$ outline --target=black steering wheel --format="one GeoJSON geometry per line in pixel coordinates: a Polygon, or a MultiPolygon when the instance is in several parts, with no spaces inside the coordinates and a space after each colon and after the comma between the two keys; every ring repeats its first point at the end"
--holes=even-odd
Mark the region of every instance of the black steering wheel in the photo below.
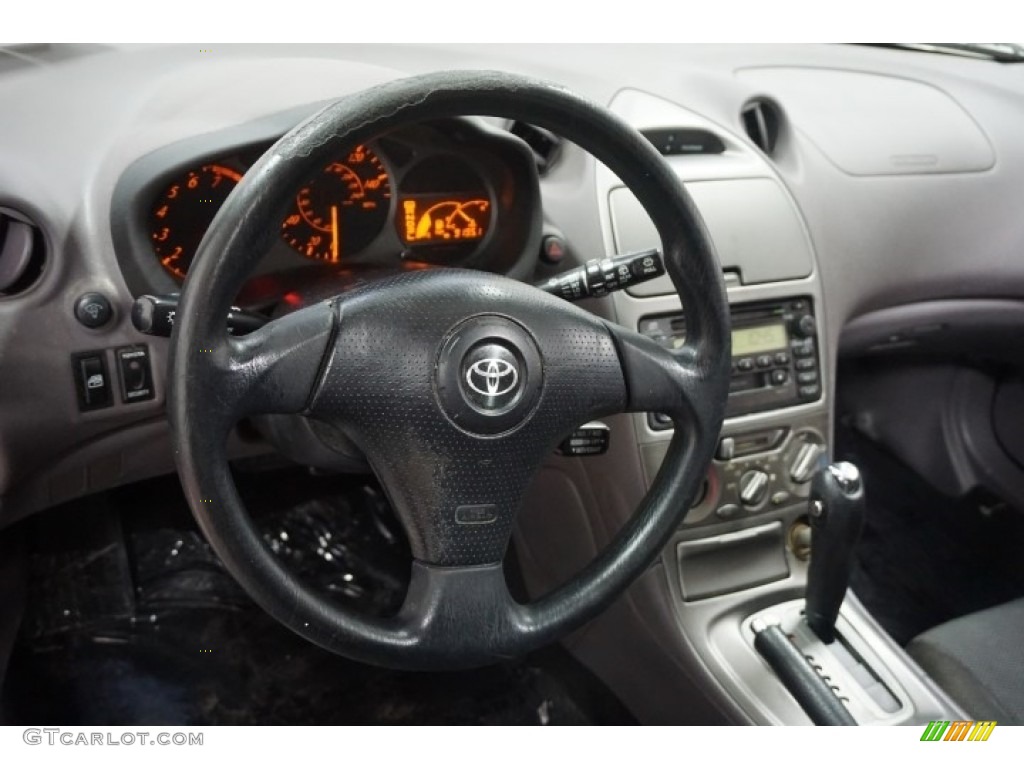
{"type": "Polygon", "coordinates": [[[550,84],[496,72],[447,72],[403,79],[343,98],[290,131],[253,166],[221,208],[203,241],[183,287],[172,341],[168,405],[179,475],[199,526],[228,569],[260,606],[294,631],[329,650],[366,662],[407,669],[466,668],[516,656],[557,639],[603,610],[657,555],[679,523],[703,479],[723,421],[729,374],[728,308],[720,268],[707,232],[680,180],[646,139],[605,109],[550,84]],[[245,337],[228,337],[224,317],[249,271],[267,250],[296,188],[328,163],[340,147],[362,144],[400,125],[459,115],[492,115],[538,124],[585,148],[612,170],[635,193],[660,232],[666,265],[687,314],[686,345],[675,352],[520,282],[482,272],[438,268],[389,277],[284,316],[245,337]],[[336,425],[361,448],[378,476],[409,538],[414,561],[408,593],[397,615],[387,618],[368,617],[327,601],[289,573],[266,547],[238,495],[227,463],[225,440],[239,418],[258,413],[298,413],[336,425]],[[570,581],[531,604],[514,602],[506,587],[501,564],[523,495],[545,458],[578,425],[613,412],[666,412],[677,427],[662,467],[639,509],[602,553],[570,581]]]}

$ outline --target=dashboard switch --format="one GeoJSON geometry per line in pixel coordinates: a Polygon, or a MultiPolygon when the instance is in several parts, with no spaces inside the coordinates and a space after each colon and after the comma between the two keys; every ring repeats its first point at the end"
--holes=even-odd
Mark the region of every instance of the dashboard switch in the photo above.
{"type": "Polygon", "coordinates": [[[561,262],[566,254],[567,248],[564,239],[558,235],[550,234],[543,238],[541,246],[541,256],[542,260],[549,264],[557,264],[561,262]]]}
{"type": "Polygon", "coordinates": [[[725,437],[720,440],[717,449],[715,458],[721,461],[730,461],[736,456],[736,442],[734,437],[725,437]]]}
{"type": "Polygon", "coordinates": [[[89,328],[98,328],[108,323],[113,315],[113,310],[109,301],[102,293],[90,292],[82,295],[75,301],[74,313],[77,320],[83,325],[89,328]]]}
{"type": "Polygon", "coordinates": [[[148,348],[144,345],[133,346],[117,349],[115,355],[120,376],[122,400],[127,403],[154,399],[154,392],[148,348]]]}
{"type": "Polygon", "coordinates": [[[112,402],[111,387],[106,364],[105,354],[103,350],[80,353],[71,357],[80,411],[93,410],[110,406],[112,402]]]}

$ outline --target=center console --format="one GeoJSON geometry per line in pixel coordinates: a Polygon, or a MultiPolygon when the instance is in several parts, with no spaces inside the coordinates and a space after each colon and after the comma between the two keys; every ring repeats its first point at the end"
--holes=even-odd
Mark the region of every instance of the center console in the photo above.
{"type": "MultiPolygon", "coordinates": [[[[620,608],[609,611],[602,630],[585,633],[571,646],[579,658],[597,671],[640,716],[653,722],[700,722],[710,711],[722,712],[726,723],[807,724],[813,719],[756,646],[766,626],[786,638],[785,651],[794,653],[858,723],[902,724],[957,717],[962,714],[882,630],[843,585],[831,643],[809,628],[805,613],[812,540],[811,499],[814,478],[831,459],[833,341],[812,249],[800,212],[767,161],[720,127],[679,106],[634,90],[616,95],[611,107],[637,127],[668,130],[677,125],[715,132],[724,149],[713,157],[668,157],[693,198],[719,251],[732,317],[732,375],[725,422],[706,480],[656,567],[637,582],[620,608]],[[623,653],[643,654],[644,664],[622,672],[623,653]]],[[[544,489],[546,499],[556,498],[566,518],[578,514],[596,546],[605,536],[592,521],[613,529],[639,501],[622,490],[631,486],[635,461],[642,492],[650,487],[667,452],[674,425],[664,415],[636,414],[612,423],[610,455],[554,467],[544,489]]],[[[607,299],[612,319],[672,349],[685,343],[687,315],[667,277],[615,293],[607,299]]],[[[631,253],[661,246],[655,229],[630,192],[607,169],[597,166],[595,177],[606,254],[631,253]]],[[[535,542],[522,541],[523,552],[552,546],[559,532],[538,514],[531,524],[550,534],[535,542]]],[[[559,543],[589,550],[577,539],[559,543]]]]}

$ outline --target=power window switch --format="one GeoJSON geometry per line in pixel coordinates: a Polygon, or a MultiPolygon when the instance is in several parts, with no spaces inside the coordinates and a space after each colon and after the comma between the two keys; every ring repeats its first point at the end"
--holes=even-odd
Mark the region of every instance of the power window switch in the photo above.
{"type": "Polygon", "coordinates": [[[85,411],[107,407],[112,405],[112,390],[106,364],[106,358],[104,350],[99,350],[72,355],[72,365],[78,400],[80,410],[85,411]]]}
{"type": "Polygon", "coordinates": [[[121,348],[114,351],[120,376],[122,402],[129,403],[150,400],[154,398],[154,390],[148,348],[145,344],[121,348]]]}

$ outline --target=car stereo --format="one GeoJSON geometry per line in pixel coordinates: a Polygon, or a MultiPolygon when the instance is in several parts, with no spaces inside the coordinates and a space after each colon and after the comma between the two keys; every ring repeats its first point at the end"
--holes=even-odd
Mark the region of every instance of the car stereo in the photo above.
{"type": "MultiPolygon", "coordinates": [[[[731,306],[732,346],[730,392],[725,417],[769,410],[818,400],[822,393],[817,340],[817,325],[811,300],[806,296],[784,300],[735,305],[731,306]]],[[[683,313],[644,316],[639,323],[639,331],[668,349],[680,348],[685,342],[686,322],[683,313]]],[[[651,414],[650,423],[653,429],[671,429],[672,423],[665,415],[651,414]]]]}

